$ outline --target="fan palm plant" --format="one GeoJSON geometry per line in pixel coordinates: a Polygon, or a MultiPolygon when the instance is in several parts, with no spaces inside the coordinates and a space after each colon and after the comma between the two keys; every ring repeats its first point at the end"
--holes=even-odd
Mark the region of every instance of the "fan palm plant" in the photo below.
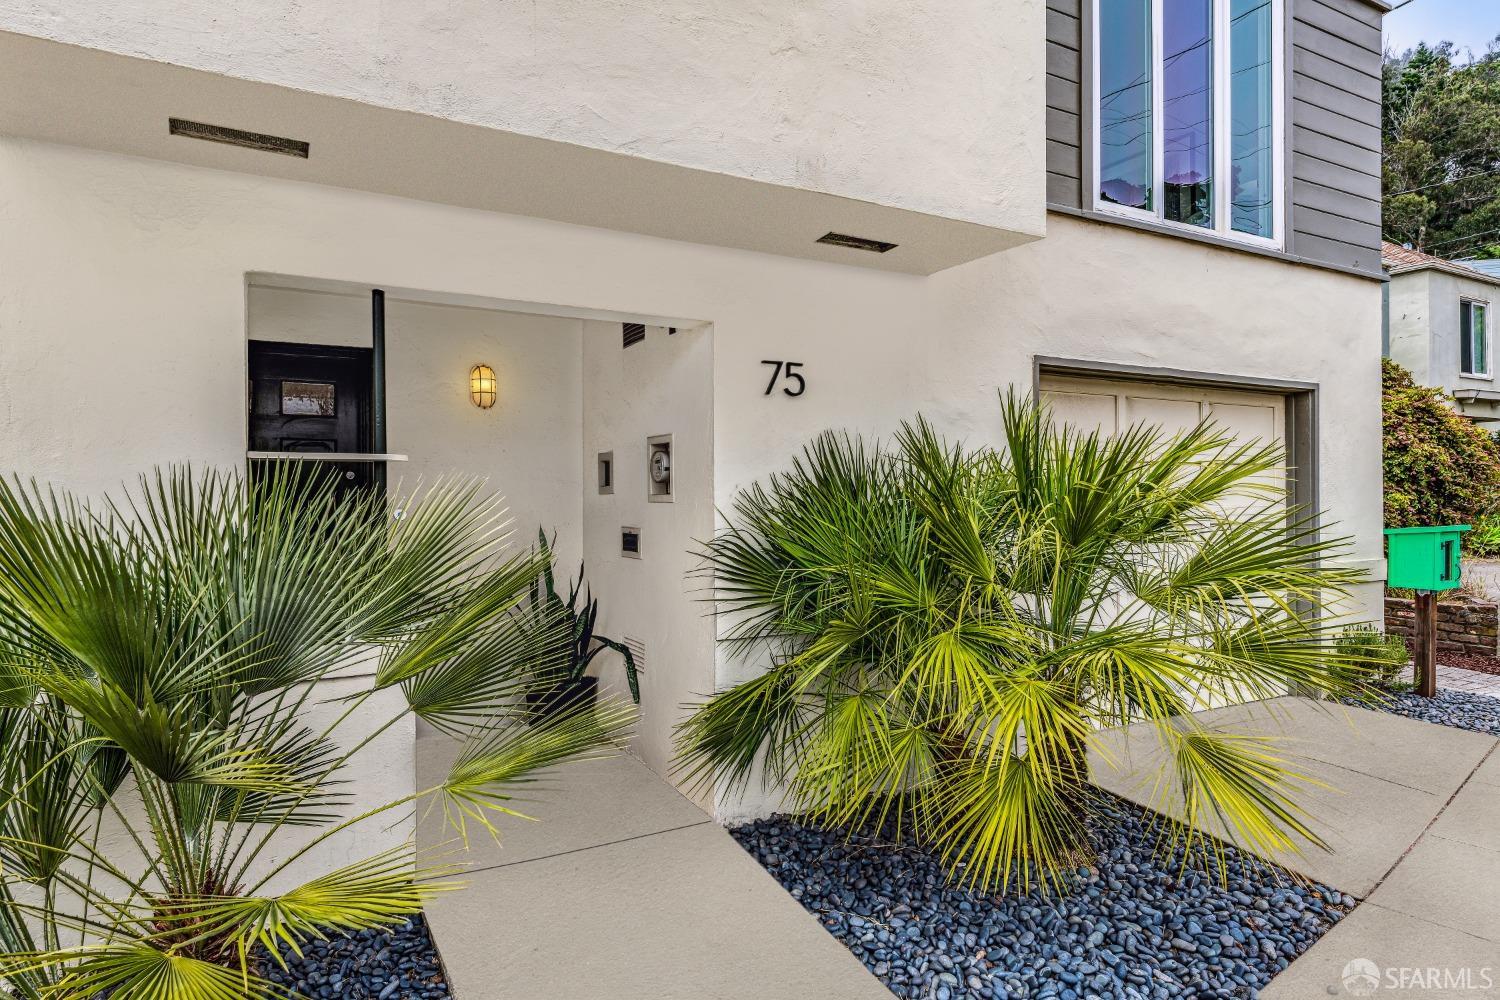
{"type": "Polygon", "coordinates": [[[314,937],[400,923],[443,887],[455,869],[419,855],[411,843],[296,882],[319,848],[363,823],[388,826],[419,808],[441,808],[461,832],[470,822],[491,832],[517,790],[540,767],[609,750],[628,726],[629,708],[606,706],[530,724],[514,708],[543,650],[555,649],[568,623],[526,607],[540,564],[532,552],[506,557],[503,507],[475,481],[443,484],[389,501],[369,491],[346,497],[292,472],[287,462],[254,479],[177,469],[147,477],[128,502],[92,506],[36,487],[0,483],[0,973],[16,997],[202,1000],[285,995],[256,971],[314,937]],[[463,740],[463,750],[442,782],[387,803],[354,802],[341,790],[361,752],[412,714],[463,740]]]}
{"type": "Polygon", "coordinates": [[[1345,543],[1319,537],[1314,516],[1288,511],[1278,446],[1236,443],[1208,423],[1174,437],[1140,426],[1110,437],[1056,426],[1042,408],[1011,395],[1003,401],[1004,451],[947,445],[921,418],[904,426],[890,448],[829,432],[811,443],[789,471],[742,491],[704,555],[729,643],[769,658],[768,670],[699,704],[678,729],[679,767],[692,780],[740,790],[758,768],[812,819],[855,826],[886,825],[939,851],[956,875],[970,884],[1005,884],[1012,876],[1057,887],[1088,852],[1089,752],[1101,728],[1149,722],[1161,743],[1163,788],[1182,798],[1172,841],[1201,849],[1215,827],[1262,853],[1317,839],[1296,800],[1300,776],[1264,740],[1213,731],[1191,714],[1199,708],[1299,691],[1343,694],[1351,672],[1328,669],[1339,656],[1333,608],[1360,576],[1330,563],[1345,543]]]}

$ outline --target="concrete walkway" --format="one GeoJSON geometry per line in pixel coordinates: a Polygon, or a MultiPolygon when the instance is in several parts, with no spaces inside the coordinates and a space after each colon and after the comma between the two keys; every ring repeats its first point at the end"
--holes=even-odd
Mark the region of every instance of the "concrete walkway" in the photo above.
{"type": "MultiPolygon", "coordinates": [[[[1500,996],[1500,755],[1495,738],[1382,713],[1291,698],[1205,713],[1209,724],[1229,732],[1276,735],[1300,771],[1327,787],[1311,787],[1303,800],[1332,853],[1312,849],[1275,859],[1291,869],[1360,898],[1360,905],[1261,993],[1262,1000],[1301,1000],[1345,993],[1342,980],[1349,963],[1363,958],[1382,971],[1379,995],[1424,998],[1500,996]],[[1432,988],[1428,969],[1452,970],[1448,987],[1432,988]],[[1391,989],[1390,973],[1399,977],[1408,968],[1407,989],[1391,989]]],[[[1111,734],[1107,748],[1122,770],[1113,774],[1107,765],[1095,765],[1100,784],[1131,799],[1171,810],[1173,802],[1150,802],[1160,755],[1149,729],[1133,727],[1111,734]]]]}
{"type": "Polygon", "coordinates": [[[1500,559],[1486,558],[1471,558],[1466,555],[1463,559],[1462,574],[1465,585],[1474,584],[1487,595],[1490,601],[1500,601],[1500,559]]]}
{"type": "MultiPolygon", "coordinates": [[[[823,1000],[890,1000],[890,994],[704,812],[637,761],[624,757],[562,768],[519,807],[542,821],[502,820],[503,845],[475,836],[468,852],[468,887],[431,902],[427,913],[457,1000],[756,1000],[805,997],[823,1000]]],[[[1341,994],[1346,966],[1362,958],[1382,971],[1444,969],[1453,987],[1400,991],[1383,984],[1377,995],[1423,998],[1500,996],[1500,752],[1496,738],[1376,712],[1291,697],[1204,713],[1210,725],[1230,732],[1275,735],[1301,771],[1316,782],[1302,799],[1332,852],[1311,849],[1276,859],[1289,868],[1360,898],[1360,905],[1260,994],[1264,1000],[1301,1000],[1341,994]]],[[[1151,802],[1160,754],[1150,729],[1138,726],[1108,734],[1103,746],[1120,770],[1095,761],[1099,784],[1121,795],[1168,810],[1174,802],[1151,802]]],[[[456,746],[444,737],[426,731],[418,737],[419,787],[430,787],[448,767],[456,746]]],[[[448,841],[439,815],[420,820],[418,838],[424,848],[448,841]]]]}
{"type": "MultiPolygon", "coordinates": [[[[825,1000],[892,1000],[886,988],[699,808],[638,761],[621,757],[562,767],[517,808],[540,821],[500,818],[503,843],[471,834],[467,888],[441,896],[426,909],[456,1000],[760,1000],[804,997],[825,1000]]],[[[450,765],[456,744],[430,730],[418,735],[418,787],[430,787],[450,765]]],[[[418,841],[424,849],[448,841],[440,814],[419,817],[418,841]]]]}

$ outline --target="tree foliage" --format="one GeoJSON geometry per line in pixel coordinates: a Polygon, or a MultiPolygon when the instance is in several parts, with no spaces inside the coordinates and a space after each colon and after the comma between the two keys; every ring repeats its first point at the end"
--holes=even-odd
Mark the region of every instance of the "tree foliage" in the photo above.
{"type": "Polygon", "coordinates": [[[1466,256],[1500,256],[1500,43],[1499,39],[1483,56],[1461,63],[1452,44],[1424,45],[1385,62],[1383,78],[1383,230],[1387,239],[1450,258],[1466,256]]]}
{"type": "Polygon", "coordinates": [[[1496,508],[1500,489],[1500,446],[1492,436],[1455,411],[1447,402],[1441,390],[1417,385],[1408,371],[1389,359],[1384,359],[1382,389],[1384,509],[1386,527],[1405,527],[1472,523],[1496,508]]]}
{"type": "Polygon", "coordinates": [[[362,823],[387,827],[424,802],[441,808],[459,830],[471,822],[487,829],[538,767],[609,750],[629,720],[629,709],[605,707],[538,721],[517,715],[518,698],[538,669],[537,650],[558,648],[564,623],[523,613],[543,564],[536,553],[506,554],[503,507],[476,482],[450,483],[389,500],[371,491],[340,499],[327,480],[311,483],[285,463],[258,480],[178,469],[148,477],[126,504],[93,506],[42,488],[0,482],[0,976],[19,1000],[268,998],[285,994],[257,973],[257,956],[301,949],[311,938],[401,922],[447,883],[452,867],[421,857],[411,843],[326,872],[300,872],[314,849],[362,823]],[[414,714],[464,741],[454,768],[433,786],[390,802],[352,802],[345,793],[352,762],[378,747],[377,738],[414,714]],[[323,685],[354,663],[367,670],[323,685]]]}
{"type": "Polygon", "coordinates": [[[904,426],[891,447],[830,432],[813,441],[787,471],[742,491],[705,557],[732,645],[770,657],[769,670],[704,702],[679,728],[680,765],[689,776],[741,788],[755,773],[786,788],[795,807],[829,823],[873,827],[886,824],[940,851],[959,878],[975,885],[1037,878],[1055,886],[1085,853],[1091,746],[1102,728],[1144,721],[1160,741],[1161,793],[1186,804],[1178,838],[1201,847],[1205,832],[1220,823],[1254,851],[1289,849],[1299,836],[1316,842],[1297,804],[1298,774],[1267,740],[1211,728],[1191,713],[1212,705],[1302,690],[1343,694],[1348,674],[1328,669],[1338,658],[1336,601],[1360,576],[1335,564],[1343,542],[1320,537],[1306,512],[1288,519],[1278,446],[1236,443],[1209,424],[1174,437],[1137,427],[1112,438],[1060,428],[1043,411],[1012,396],[1004,406],[1005,451],[946,444],[921,418],[904,426]]]}

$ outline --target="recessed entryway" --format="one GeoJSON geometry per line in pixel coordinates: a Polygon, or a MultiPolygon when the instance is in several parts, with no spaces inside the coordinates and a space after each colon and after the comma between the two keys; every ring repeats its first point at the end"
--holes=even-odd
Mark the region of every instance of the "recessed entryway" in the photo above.
{"type": "MultiPolygon", "coordinates": [[[[526,549],[543,533],[552,544],[557,589],[565,601],[576,582],[580,600],[599,599],[596,633],[618,641],[637,640],[653,653],[639,677],[640,713],[635,750],[657,772],[669,771],[673,727],[690,701],[715,686],[714,626],[683,581],[694,566],[693,543],[713,531],[713,327],[683,318],[614,314],[592,307],[566,307],[452,296],[384,285],[386,451],[405,460],[388,465],[389,489],[402,492],[449,477],[479,477],[504,498],[513,548],[526,549]]],[[[367,452],[375,407],[371,400],[372,286],[280,275],[252,275],[247,284],[247,355],[250,364],[249,445],[253,452],[367,452]]],[[[606,649],[590,665],[605,691],[628,697],[622,656],[606,649]]]]}

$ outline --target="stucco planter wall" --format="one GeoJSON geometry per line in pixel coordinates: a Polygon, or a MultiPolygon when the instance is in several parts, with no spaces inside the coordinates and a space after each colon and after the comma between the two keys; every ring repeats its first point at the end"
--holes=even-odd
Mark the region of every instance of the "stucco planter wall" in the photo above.
{"type": "MultiPolygon", "coordinates": [[[[1500,605],[1464,597],[1438,602],[1438,652],[1496,655],[1500,632],[1500,605]]],[[[1415,614],[1412,599],[1388,596],[1384,599],[1386,632],[1399,635],[1409,640],[1414,636],[1415,614]]]]}

